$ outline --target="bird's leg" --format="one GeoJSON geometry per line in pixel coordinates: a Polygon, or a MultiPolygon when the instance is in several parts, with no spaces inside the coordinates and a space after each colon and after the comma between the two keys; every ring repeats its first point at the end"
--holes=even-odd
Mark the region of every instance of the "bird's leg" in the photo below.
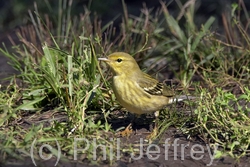
{"type": "MultiPolygon", "coordinates": [[[[134,119],[133,117],[132,124],[134,125],[137,119],[138,117],[139,119],[141,115],[137,114],[134,114],[134,119]]],[[[135,134],[137,134],[137,129],[135,129],[135,134]]]]}
{"type": "Polygon", "coordinates": [[[153,139],[157,136],[158,130],[159,116],[159,111],[156,111],[154,114],[155,118],[155,122],[154,127],[152,133],[151,133],[145,138],[149,139],[153,139]]]}

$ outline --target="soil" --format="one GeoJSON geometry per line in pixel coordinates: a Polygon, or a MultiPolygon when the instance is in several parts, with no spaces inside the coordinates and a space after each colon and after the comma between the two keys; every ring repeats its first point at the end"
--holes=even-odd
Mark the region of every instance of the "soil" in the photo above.
{"type": "MultiPolygon", "coordinates": [[[[140,125],[134,127],[137,131],[128,138],[124,137],[119,138],[122,147],[128,146],[133,143],[143,142],[144,146],[141,153],[133,156],[129,153],[121,153],[121,158],[117,160],[114,164],[109,164],[108,161],[102,161],[101,164],[95,165],[94,166],[93,161],[86,159],[78,161],[66,161],[60,160],[56,166],[67,167],[75,166],[79,167],[98,166],[107,166],[130,167],[140,167],[144,166],[151,167],[200,167],[207,166],[230,167],[250,167],[250,156],[246,156],[242,158],[237,162],[232,158],[228,156],[222,158],[216,159],[210,158],[213,153],[207,145],[203,142],[197,139],[187,139],[187,137],[183,135],[178,133],[177,129],[173,127],[168,128],[163,134],[163,136],[158,140],[152,143],[156,145],[151,145],[150,149],[146,139],[152,129],[152,123],[148,125],[138,126],[140,125]],[[180,144],[176,147],[174,147],[173,143],[180,144]]],[[[23,166],[30,167],[34,165],[30,157],[22,156],[23,160],[14,159],[8,156],[4,164],[0,162],[0,166],[11,167],[19,167],[23,166]]],[[[0,54],[0,78],[3,78],[11,74],[15,73],[15,70],[10,67],[7,62],[7,59],[0,54]]],[[[36,166],[54,166],[57,160],[52,158],[52,159],[45,161],[36,161],[36,166]]],[[[7,36],[3,36],[0,40],[10,46],[7,36]]],[[[57,114],[60,118],[65,119],[64,115],[57,114]]],[[[1,84],[7,84],[7,81],[1,80],[1,84]]],[[[23,126],[27,126],[27,122],[23,121],[23,126]]],[[[115,129],[120,126],[116,126],[115,129]]],[[[141,149],[138,146],[137,149],[141,149]]]]}
{"type": "Polygon", "coordinates": [[[57,159],[54,157],[48,160],[38,160],[32,161],[31,157],[20,156],[23,160],[19,160],[8,157],[3,165],[0,162],[0,166],[11,167],[19,167],[24,166],[29,167],[33,167],[35,162],[37,166],[45,167],[49,166],[53,166],[66,167],[71,167],[75,166],[80,167],[96,166],[129,167],[174,167],[198,167],[209,166],[213,167],[217,166],[222,167],[249,167],[250,157],[246,156],[242,158],[237,162],[232,158],[228,156],[217,159],[213,159],[213,153],[210,149],[205,143],[198,140],[188,140],[187,137],[181,134],[178,134],[177,130],[173,127],[168,128],[160,139],[155,141],[149,145],[146,139],[150,132],[148,129],[148,126],[144,127],[140,126],[141,127],[134,127],[137,131],[128,138],[126,137],[120,137],[118,140],[120,141],[116,143],[121,145],[119,147],[124,149],[129,147],[132,144],[134,144],[133,150],[137,150],[136,154],[132,155],[131,153],[127,152],[118,151],[114,150],[115,155],[121,154],[121,158],[117,159],[113,164],[109,164],[108,160],[99,161],[98,165],[94,165],[94,160],[87,159],[86,157],[81,159],[81,155],[79,152],[77,160],[60,160],[56,163],[57,159]],[[138,151],[140,149],[139,144],[143,145],[142,151],[138,151]]]}

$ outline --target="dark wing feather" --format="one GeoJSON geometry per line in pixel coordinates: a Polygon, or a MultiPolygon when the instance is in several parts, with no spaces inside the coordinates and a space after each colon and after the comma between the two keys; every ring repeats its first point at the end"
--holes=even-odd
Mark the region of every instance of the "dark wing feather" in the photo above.
{"type": "Polygon", "coordinates": [[[153,78],[145,73],[143,73],[143,77],[141,78],[137,78],[138,83],[140,87],[144,89],[144,91],[152,95],[162,95],[167,97],[171,97],[175,95],[173,90],[166,86],[162,83],[161,83],[157,80],[153,78]]]}

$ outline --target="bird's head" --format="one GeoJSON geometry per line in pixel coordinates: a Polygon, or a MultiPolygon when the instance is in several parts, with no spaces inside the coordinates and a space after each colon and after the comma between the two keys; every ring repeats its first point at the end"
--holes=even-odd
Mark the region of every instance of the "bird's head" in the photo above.
{"type": "Polygon", "coordinates": [[[104,61],[110,66],[112,70],[115,75],[120,75],[124,74],[128,75],[132,75],[132,74],[137,72],[141,70],[140,69],[137,63],[134,58],[130,55],[126,53],[122,52],[116,52],[111,54],[106,58],[98,58],[98,60],[103,61],[104,61]]]}

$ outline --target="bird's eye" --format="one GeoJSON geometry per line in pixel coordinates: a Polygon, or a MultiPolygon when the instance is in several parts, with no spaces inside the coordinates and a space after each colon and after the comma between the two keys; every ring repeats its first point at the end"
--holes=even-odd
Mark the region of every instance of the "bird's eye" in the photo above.
{"type": "Polygon", "coordinates": [[[118,57],[117,62],[121,63],[119,62],[122,62],[122,60],[123,59],[119,58],[118,57]]]}

